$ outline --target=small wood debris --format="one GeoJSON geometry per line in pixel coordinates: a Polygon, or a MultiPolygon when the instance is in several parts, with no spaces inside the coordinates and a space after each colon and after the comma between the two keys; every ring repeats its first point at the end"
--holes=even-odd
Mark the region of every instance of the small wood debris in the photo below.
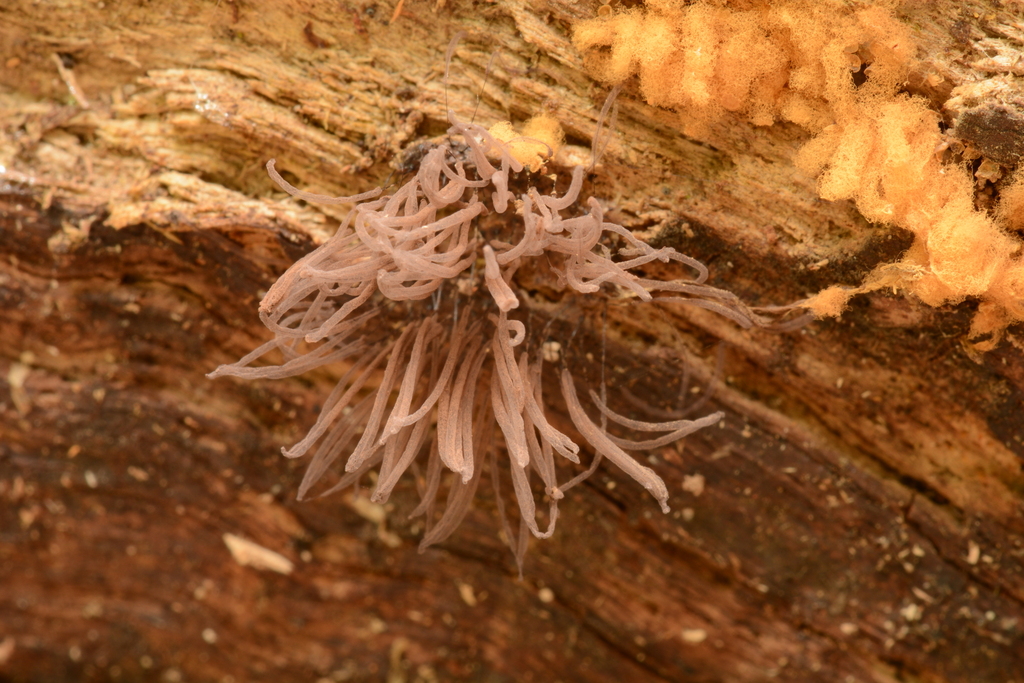
{"type": "Polygon", "coordinates": [[[293,563],[281,554],[230,533],[225,533],[222,537],[234,560],[242,566],[250,566],[259,570],[268,570],[287,575],[293,571],[294,567],[293,563]]]}

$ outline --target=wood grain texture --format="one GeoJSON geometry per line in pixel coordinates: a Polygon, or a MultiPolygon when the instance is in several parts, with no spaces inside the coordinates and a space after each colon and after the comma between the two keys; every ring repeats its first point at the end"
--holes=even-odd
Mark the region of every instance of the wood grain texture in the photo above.
{"type": "MultiPolygon", "coordinates": [[[[171,2],[37,5],[17,0],[0,8],[0,665],[0,679],[15,681],[765,681],[1024,681],[1024,359],[1019,328],[996,350],[979,356],[965,346],[973,303],[938,309],[882,293],[859,298],[845,316],[788,335],[745,331],[704,310],[597,302],[559,311],[536,304],[561,339],[598,355],[605,337],[610,393],[621,400],[624,388],[658,408],[676,406],[684,367],[702,388],[711,378],[718,339],[728,344],[712,407],[728,413],[723,424],[644,457],[670,486],[669,515],[634,482],[609,466],[568,494],[554,539],[532,544],[523,581],[498,534],[494,498],[485,492],[460,530],[440,547],[417,553],[423,523],[407,519],[417,497],[408,477],[383,509],[345,496],[295,503],[304,464],[278,455],[305,433],[338,375],[330,370],[276,382],[207,381],[204,374],[269,337],[255,314],[260,296],[285,267],[329,235],[343,212],[300,205],[275,191],[262,166],[271,155],[297,186],[335,195],[361,191],[407,174],[418,150],[443,134],[445,106],[479,121],[522,120],[544,107],[556,112],[578,154],[586,154],[606,90],[589,80],[567,37],[573,20],[594,15],[598,3],[409,1],[392,24],[393,4],[362,2],[171,2]],[[290,575],[238,565],[221,538],[226,532],[244,537],[292,561],[290,575]],[[443,51],[457,30],[469,31],[456,53],[446,94],[443,51]],[[52,58],[56,53],[90,106],[73,99],[52,58]],[[682,483],[703,476],[699,497],[682,483]],[[502,58],[485,74],[493,48],[502,58]]],[[[795,127],[728,126],[701,141],[681,137],[673,114],[636,101],[626,86],[610,151],[586,191],[605,200],[611,216],[657,246],[672,246],[710,264],[713,282],[756,304],[785,303],[837,282],[851,284],[907,247],[908,235],[864,222],[851,204],[822,202],[791,159],[805,138],[795,127]]],[[[899,10],[918,35],[921,62],[909,87],[941,109],[955,86],[1006,77],[1021,49],[1018,3],[907,3],[899,10]]],[[[572,434],[553,371],[545,380],[554,425],[572,434]]],[[[596,386],[600,363],[579,363],[580,379],[596,386]]]]}

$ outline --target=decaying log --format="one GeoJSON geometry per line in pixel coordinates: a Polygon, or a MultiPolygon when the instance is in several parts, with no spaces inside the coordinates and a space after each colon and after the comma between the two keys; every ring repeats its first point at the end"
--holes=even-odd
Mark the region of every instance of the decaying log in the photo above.
{"type": "MultiPolygon", "coordinates": [[[[619,400],[629,392],[656,410],[676,407],[683,372],[701,392],[711,382],[724,423],[643,457],[669,483],[672,512],[664,516],[644,490],[611,466],[567,494],[554,538],[532,544],[523,580],[498,532],[494,497],[484,494],[452,539],[420,555],[414,480],[408,476],[385,507],[346,494],[299,503],[293,499],[305,464],[278,455],[305,433],[338,376],[331,369],[281,381],[207,380],[204,374],[268,339],[255,308],[274,278],[333,231],[344,211],[296,202],[276,190],[262,166],[272,156],[298,187],[342,195],[401,180],[446,128],[446,108],[488,124],[551,110],[566,129],[570,153],[586,159],[606,90],[588,78],[569,38],[573,21],[594,16],[599,3],[441,0],[397,3],[266,1],[37,4],[13,0],[0,13],[0,680],[419,681],[1024,681],[1024,336],[1014,328],[995,350],[979,354],[966,338],[975,302],[937,309],[882,291],[856,299],[846,315],[785,334],[743,330],[707,310],[603,302],[556,312],[553,333],[607,355],[583,374],[593,387],[603,373],[619,400]],[[467,30],[445,84],[444,51],[458,30],[467,30]],[[726,342],[723,373],[713,373],[719,340],[726,342]]],[[[681,136],[673,113],[644,105],[626,85],[608,154],[587,182],[615,219],[655,245],[672,246],[709,264],[713,283],[759,305],[788,303],[835,283],[855,284],[877,264],[893,261],[910,243],[907,233],[865,222],[850,202],[822,202],[791,160],[807,136],[795,127],[735,125],[716,131],[715,146],[681,136]]],[[[921,61],[908,88],[944,112],[951,130],[1008,173],[1018,163],[1024,133],[1020,98],[999,84],[1014,84],[1024,47],[1019,2],[943,2],[902,6],[901,18],[916,28],[921,61]],[[978,86],[948,105],[951,91],[965,83],[978,86]]],[[[557,392],[547,392],[560,429],[572,430],[557,392]]],[[[980,206],[1000,188],[982,183],[980,206]]]]}

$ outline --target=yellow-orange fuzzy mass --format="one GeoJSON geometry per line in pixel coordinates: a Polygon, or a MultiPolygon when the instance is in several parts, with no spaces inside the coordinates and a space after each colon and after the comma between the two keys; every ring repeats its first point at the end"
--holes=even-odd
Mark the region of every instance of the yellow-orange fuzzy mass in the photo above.
{"type": "Polygon", "coordinates": [[[497,140],[503,144],[511,156],[534,173],[564,145],[564,133],[557,119],[545,114],[540,114],[530,119],[524,124],[521,132],[517,132],[510,122],[500,122],[491,127],[488,132],[497,140]]]}
{"type": "Polygon", "coordinates": [[[976,296],[984,301],[974,332],[997,332],[1009,322],[1024,320],[1024,268],[1020,243],[1001,227],[1024,221],[1024,176],[1011,187],[995,219],[973,208],[974,180],[964,167],[941,163],[935,152],[941,141],[937,114],[923,101],[897,92],[908,76],[915,48],[910,30],[882,6],[851,7],[848,3],[798,0],[758,3],[685,3],[668,0],[648,0],[646,11],[634,10],[581,22],[575,27],[574,40],[596,78],[615,84],[637,74],[642,95],[648,103],[678,110],[686,133],[699,138],[711,124],[740,118],[759,126],[789,120],[814,135],[796,157],[798,167],[817,177],[820,197],[830,200],[853,199],[866,219],[910,229],[917,238],[897,268],[884,266],[857,288],[832,287],[807,303],[818,316],[838,315],[852,295],[881,287],[903,288],[932,306],[976,296]],[[856,86],[851,73],[863,70],[866,81],[856,86]]]}

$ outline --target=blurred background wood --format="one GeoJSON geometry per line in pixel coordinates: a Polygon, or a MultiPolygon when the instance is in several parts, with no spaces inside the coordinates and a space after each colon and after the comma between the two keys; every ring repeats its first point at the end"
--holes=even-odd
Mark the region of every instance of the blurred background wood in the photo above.
{"type": "MultiPolygon", "coordinates": [[[[565,126],[571,154],[586,157],[606,90],[588,79],[568,39],[573,21],[596,15],[597,2],[407,2],[265,1],[34,4],[15,0],[0,11],[0,680],[407,681],[1024,681],[1024,359],[1019,328],[996,350],[979,356],[965,342],[973,303],[937,310],[885,293],[859,298],[846,316],[785,335],[744,331],[706,311],[608,305],[606,331],[592,310],[563,322],[595,349],[607,337],[609,382],[663,408],[674,406],[685,367],[705,386],[720,338],[728,347],[713,406],[728,412],[723,424],[648,457],[670,486],[672,513],[663,516],[644,490],[609,465],[567,497],[554,539],[532,544],[523,581],[498,535],[494,501],[484,492],[463,527],[441,547],[416,553],[422,524],[407,518],[417,498],[410,478],[383,508],[345,495],[298,504],[293,499],[304,465],[278,455],[306,431],[333,382],[328,371],[279,382],[208,381],[204,374],[268,337],[256,315],[257,301],[278,273],[330,234],[342,212],[286,200],[262,170],[269,156],[302,188],[343,195],[400,179],[414,169],[417,150],[446,131],[445,108],[486,124],[552,110],[565,126]],[[243,565],[223,541],[229,533],[275,553],[279,572],[243,565]],[[466,30],[445,88],[443,52],[458,30],[466,30]]],[[[647,107],[626,86],[610,150],[584,192],[603,199],[615,221],[709,263],[713,282],[756,304],[787,303],[835,282],[851,283],[908,247],[908,235],[865,222],[848,202],[824,203],[790,161],[805,138],[796,127],[735,125],[715,132],[714,146],[680,136],[672,113],[647,107]]],[[[955,86],[1013,78],[1024,43],[1018,2],[907,3],[900,11],[920,39],[920,64],[908,89],[942,107],[955,86]]],[[[1001,98],[998,142],[983,125],[961,132],[1006,171],[1019,162],[1021,103],[1001,98]]],[[[999,186],[981,187],[980,203],[999,186]]]]}

